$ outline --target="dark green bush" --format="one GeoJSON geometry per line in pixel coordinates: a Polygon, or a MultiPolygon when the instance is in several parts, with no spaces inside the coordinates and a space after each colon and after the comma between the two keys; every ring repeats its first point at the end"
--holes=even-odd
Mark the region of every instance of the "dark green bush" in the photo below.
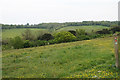
{"type": "Polygon", "coordinates": [[[25,49],[26,48],[27,48],[31,46],[30,43],[30,41],[29,40],[25,40],[23,45],[25,49]]]}
{"type": "Polygon", "coordinates": [[[46,34],[42,35],[42,40],[46,40],[47,41],[55,38],[50,34],[48,33],[44,33],[46,34]]]}
{"type": "Polygon", "coordinates": [[[67,31],[71,33],[74,35],[75,37],[76,35],[76,31],[72,30],[67,31]]]}
{"type": "Polygon", "coordinates": [[[48,45],[48,41],[46,41],[38,40],[34,42],[34,46],[41,46],[48,45]]]}

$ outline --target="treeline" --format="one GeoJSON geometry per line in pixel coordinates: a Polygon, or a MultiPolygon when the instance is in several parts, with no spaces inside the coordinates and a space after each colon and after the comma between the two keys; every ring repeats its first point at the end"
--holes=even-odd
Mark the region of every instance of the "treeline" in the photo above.
{"type": "Polygon", "coordinates": [[[110,27],[113,26],[117,26],[118,25],[118,21],[85,21],[81,22],[73,22],[59,23],[45,23],[37,24],[29,25],[29,23],[28,23],[25,25],[14,25],[10,24],[12,25],[2,24],[2,29],[7,29],[20,28],[40,28],[44,29],[57,30],[64,27],[73,26],[86,26],[97,25],[110,27]]]}

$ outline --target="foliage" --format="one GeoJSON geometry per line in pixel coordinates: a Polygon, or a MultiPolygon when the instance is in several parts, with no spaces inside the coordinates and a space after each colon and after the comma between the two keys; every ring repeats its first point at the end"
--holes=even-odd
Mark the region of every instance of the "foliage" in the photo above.
{"type": "Polygon", "coordinates": [[[108,29],[104,29],[100,31],[95,32],[98,34],[110,34],[110,31],[108,29]]]}
{"type": "Polygon", "coordinates": [[[58,32],[55,36],[55,41],[59,43],[64,42],[74,41],[76,38],[72,33],[64,31],[60,32],[58,32]]]}
{"type": "Polygon", "coordinates": [[[27,48],[31,46],[30,43],[30,41],[29,40],[25,40],[23,45],[25,49],[26,48],[27,48]]]}
{"type": "Polygon", "coordinates": [[[48,32],[41,30],[43,31],[38,31],[36,35],[37,35],[37,40],[42,40],[42,36],[46,33],[48,32]]]}
{"type": "Polygon", "coordinates": [[[111,28],[110,31],[114,32],[112,33],[119,32],[120,32],[120,27],[118,26],[111,28]]]}
{"type": "Polygon", "coordinates": [[[37,28],[46,29],[53,30],[57,30],[64,27],[73,26],[92,26],[96,25],[101,26],[108,26],[106,27],[116,26],[118,23],[118,21],[84,21],[82,22],[73,22],[59,23],[43,23],[31,25],[30,26],[27,22],[27,25],[12,25],[2,24],[2,29],[7,29],[20,28],[37,28]]]}
{"type": "Polygon", "coordinates": [[[76,31],[72,30],[67,31],[71,33],[74,35],[75,37],[76,35],[76,31]]]}
{"type": "Polygon", "coordinates": [[[29,41],[34,40],[34,37],[30,29],[26,29],[24,33],[22,35],[23,39],[26,40],[31,40],[29,41]]]}
{"type": "Polygon", "coordinates": [[[46,32],[43,36],[42,34],[42,38],[40,39],[48,41],[49,40],[54,39],[54,38],[51,34],[47,33],[46,32]]]}
{"type": "Polygon", "coordinates": [[[10,42],[11,46],[12,46],[16,49],[23,48],[23,44],[24,44],[23,40],[18,36],[10,40],[10,42]]]}
{"type": "Polygon", "coordinates": [[[43,46],[48,44],[48,42],[46,41],[40,40],[38,40],[34,42],[35,46],[43,46]]]}

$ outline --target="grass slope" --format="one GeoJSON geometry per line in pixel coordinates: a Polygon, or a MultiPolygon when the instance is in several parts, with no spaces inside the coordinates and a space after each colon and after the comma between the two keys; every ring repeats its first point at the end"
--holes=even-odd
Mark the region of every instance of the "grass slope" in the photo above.
{"type": "MultiPolygon", "coordinates": [[[[7,38],[13,38],[17,36],[21,36],[22,34],[26,29],[24,28],[22,29],[6,29],[2,30],[2,36],[3,40],[7,38]]],[[[34,34],[36,30],[37,31],[45,30],[46,29],[41,29],[29,28],[34,34]]]]}
{"type": "Polygon", "coordinates": [[[70,78],[74,77],[79,78],[88,78],[86,77],[93,78],[118,78],[120,75],[120,70],[116,69],[114,66],[115,61],[114,54],[113,38],[102,38],[98,39],[94,39],[92,40],[81,41],[66,43],[57,44],[31,48],[24,49],[8,50],[3,51],[2,57],[3,65],[2,63],[3,67],[2,70],[3,70],[2,74],[3,78],[13,77],[18,78],[53,78],[66,77],[70,78]]]}
{"type": "Polygon", "coordinates": [[[93,29],[95,31],[105,29],[110,27],[100,26],[68,26],[70,27],[65,27],[58,30],[56,31],[66,31],[71,30],[82,29],[87,30],[85,31],[90,33],[93,29]]]}
{"type": "MultiPolygon", "coordinates": [[[[69,27],[65,27],[60,29],[54,32],[65,31],[72,30],[81,29],[85,29],[87,33],[88,32],[91,32],[93,29],[95,31],[107,28],[108,28],[110,27],[100,26],[71,26],[69,27]]],[[[24,28],[22,29],[4,29],[2,32],[2,38],[3,40],[9,38],[13,38],[17,36],[21,36],[21,34],[27,29],[24,28]]],[[[42,30],[47,31],[49,30],[45,29],[40,29],[30,28],[28,29],[32,30],[33,33],[35,33],[35,31],[42,31],[40,30],[44,31],[42,30]]]]}

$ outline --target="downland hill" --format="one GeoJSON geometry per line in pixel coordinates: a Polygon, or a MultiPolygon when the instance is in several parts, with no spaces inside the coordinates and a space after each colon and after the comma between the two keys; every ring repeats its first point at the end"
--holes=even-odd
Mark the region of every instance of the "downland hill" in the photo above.
{"type": "Polygon", "coordinates": [[[84,22],[79,22],[59,23],[43,23],[36,25],[28,25],[30,24],[22,25],[8,25],[2,24],[3,45],[2,45],[4,49],[3,50],[1,57],[2,57],[2,77],[5,78],[120,78],[120,70],[115,67],[114,45],[113,38],[113,33],[114,33],[120,29],[118,28],[114,28],[112,27],[117,26],[117,22],[115,21],[112,22],[108,21],[92,22],[94,21],[82,21],[84,22]],[[29,29],[28,31],[29,35],[33,33],[37,38],[33,40],[25,37],[26,39],[23,38],[23,33],[27,30],[25,29],[29,29]],[[46,35],[43,36],[44,33],[48,33],[51,37],[46,39],[46,35]],[[40,36],[36,36],[41,31],[40,36]],[[71,30],[73,33],[67,32],[71,30]],[[32,30],[30,34],[29,30],[32,30]],[[47,41],[43,41],[43,37],[45,40],[47,41]],[[53,40],[48,40],[51,38],[53,40]],[[64,31],[64,35],[63,33],[62,31],[64,31]],[[61,38],[58,37],[60,36],[61,38]],[[20,45],[18,46],[15,45],[20,45]]]}

